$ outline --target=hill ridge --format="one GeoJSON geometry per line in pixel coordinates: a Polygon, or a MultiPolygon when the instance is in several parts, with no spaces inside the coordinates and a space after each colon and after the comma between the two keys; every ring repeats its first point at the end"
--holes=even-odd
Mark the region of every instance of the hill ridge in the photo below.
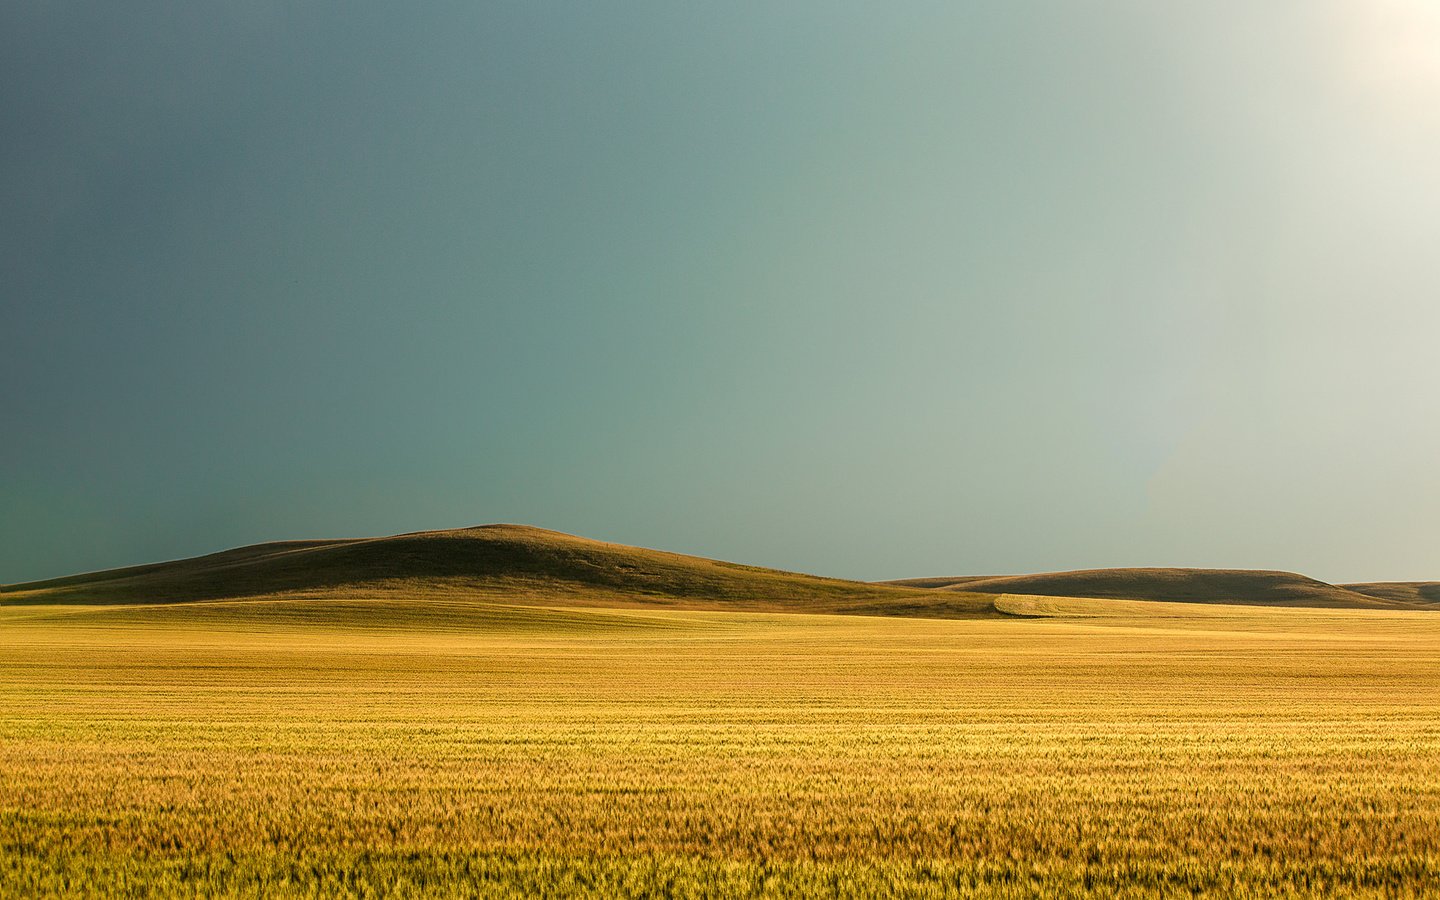
{"type": "Polygon", "coordinates": [[[1202,603],[1242,603],[1247,605],[1296,606],[1325,608],[1413,608],[1418,604],[1384,594],[1376,584],[1374,592],[1355,590],[1284,570],[1216,569],[1176,567],[1132,567],[1128,568],[1088,569],[1002,576],[970,576],[904,579],[881,583],[947,592],[974,592],[1044,596],[1202,603]]]}
{"type": "Polygon", "coordinates": [[[558,603],[565,606],[636,605],[946,617],[1001,614],[993,602],[1000,595],[1333,608],[1440,609],[1440,583],[1406,582],[1335,585],[1286,571],[1152,567],[1074,570],[1023,575],[922,578],[870,583],[790,572],[592,539],[531,525],[494,523],[450,529],[413,531],[390,536],[265,542],[192,557],[0,586],[0,604],[162,604],[212,600],[443,599],[448,602],[558,603]]]}
{"type": "Polygon", "coordinates": [[[915,589],[815,576],[594,540],[533,526],[499,523],[444,530],[419,531],[383,537],[261,543],[199,556],[0,587],[0,604],[153,604],[216,600],[283,598],[291,599],[434,598],[575,605],[667,605],[702,608],[938,616],[997,615],[989,597],[939,594],[915,589]]]}

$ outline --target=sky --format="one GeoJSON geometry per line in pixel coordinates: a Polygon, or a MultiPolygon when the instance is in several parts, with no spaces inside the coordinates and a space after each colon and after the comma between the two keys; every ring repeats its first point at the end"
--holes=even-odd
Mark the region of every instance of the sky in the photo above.
{"type": "Polygon", "coordinates": [[[1280,0],[1276,2],[694,3],[59,3],[18,0],[0,10],[0,583],[179,557],[268,540],[372,535],[517,521],[613,541],[859,579],[1140,565],[1280,568],[1335,581],[1440,579],[1440,0],[1280,0]]]}

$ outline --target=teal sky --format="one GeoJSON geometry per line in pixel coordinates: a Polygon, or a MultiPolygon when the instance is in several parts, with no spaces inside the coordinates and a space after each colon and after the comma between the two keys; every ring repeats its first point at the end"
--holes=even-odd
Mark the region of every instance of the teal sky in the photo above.
{"type": "Polygon", "coordinates": [[[0,577],[12,582],[285,538],[357,536],[508,520],[671,550],[862,579],[1130,565],[1282,567],[1333,580],[1440,579],[1440,1],[1328,0],[1170,4],[1148,2],[812,3],[59,4],[21,0],[0,9],[0,577]]]}

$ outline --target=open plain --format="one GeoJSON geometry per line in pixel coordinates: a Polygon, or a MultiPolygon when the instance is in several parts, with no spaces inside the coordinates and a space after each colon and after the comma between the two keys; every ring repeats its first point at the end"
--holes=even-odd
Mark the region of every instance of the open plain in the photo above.
{"type": "Polygon", "coordinates": [[[355,591],[343,597],[203,600],[183,603],[11,603],[0,607],[0,883],[6,896],[1035,896],[1428,896],[1440,890],[1440,617],[1427,610],[1302,609],[1001,595],[963,619],[683,608],[641,603],[506,603],[493,598],[355,591]]]}
{"type": "Polygon", "coordinates": [[[1440,899],[1440,0],[1209,2],[233,2],[0,0],[0,900],[835,898],[1335,898],[1440,899]]]}

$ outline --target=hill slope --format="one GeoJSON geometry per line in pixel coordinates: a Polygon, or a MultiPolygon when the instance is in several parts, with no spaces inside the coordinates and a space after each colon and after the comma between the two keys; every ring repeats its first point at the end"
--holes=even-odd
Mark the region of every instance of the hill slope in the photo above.
{"type": "Polygon", "coordinates": [[[1395,598],[1358,592],[1289,572],[1274,571],[1167,568],[1104,569],[1011,576],[912,579],[885,583],[948,592],[981,592],[991,594],[1017,594],[1062,597],[1151,600],[1198,603],[1221,603],[1330,608],[1413,608],[1415,604],[1401,602],[1395,598]]]}
{"type": "Polygon", "coordinates": [[[0,604],[137,604],[268,598],[323,600],[386,598],[464,600],[563,605],[638,604],[710,608],[834,612],[951,617],[994,613],[989,597],[943,594],[902,587],[835,580],[596,541],[528,526],[492,525],[367,539],[281,542],[249,546],[195,558],[0,587],[0,604]]]}
{"type": "Polygon", "coordinates": [[[1339,586],[1351,591],[1386,600],[1424,607],[1440,607],[1440,582],[1380,582],[1372,583],[1343,584],[1339,586]]]}

